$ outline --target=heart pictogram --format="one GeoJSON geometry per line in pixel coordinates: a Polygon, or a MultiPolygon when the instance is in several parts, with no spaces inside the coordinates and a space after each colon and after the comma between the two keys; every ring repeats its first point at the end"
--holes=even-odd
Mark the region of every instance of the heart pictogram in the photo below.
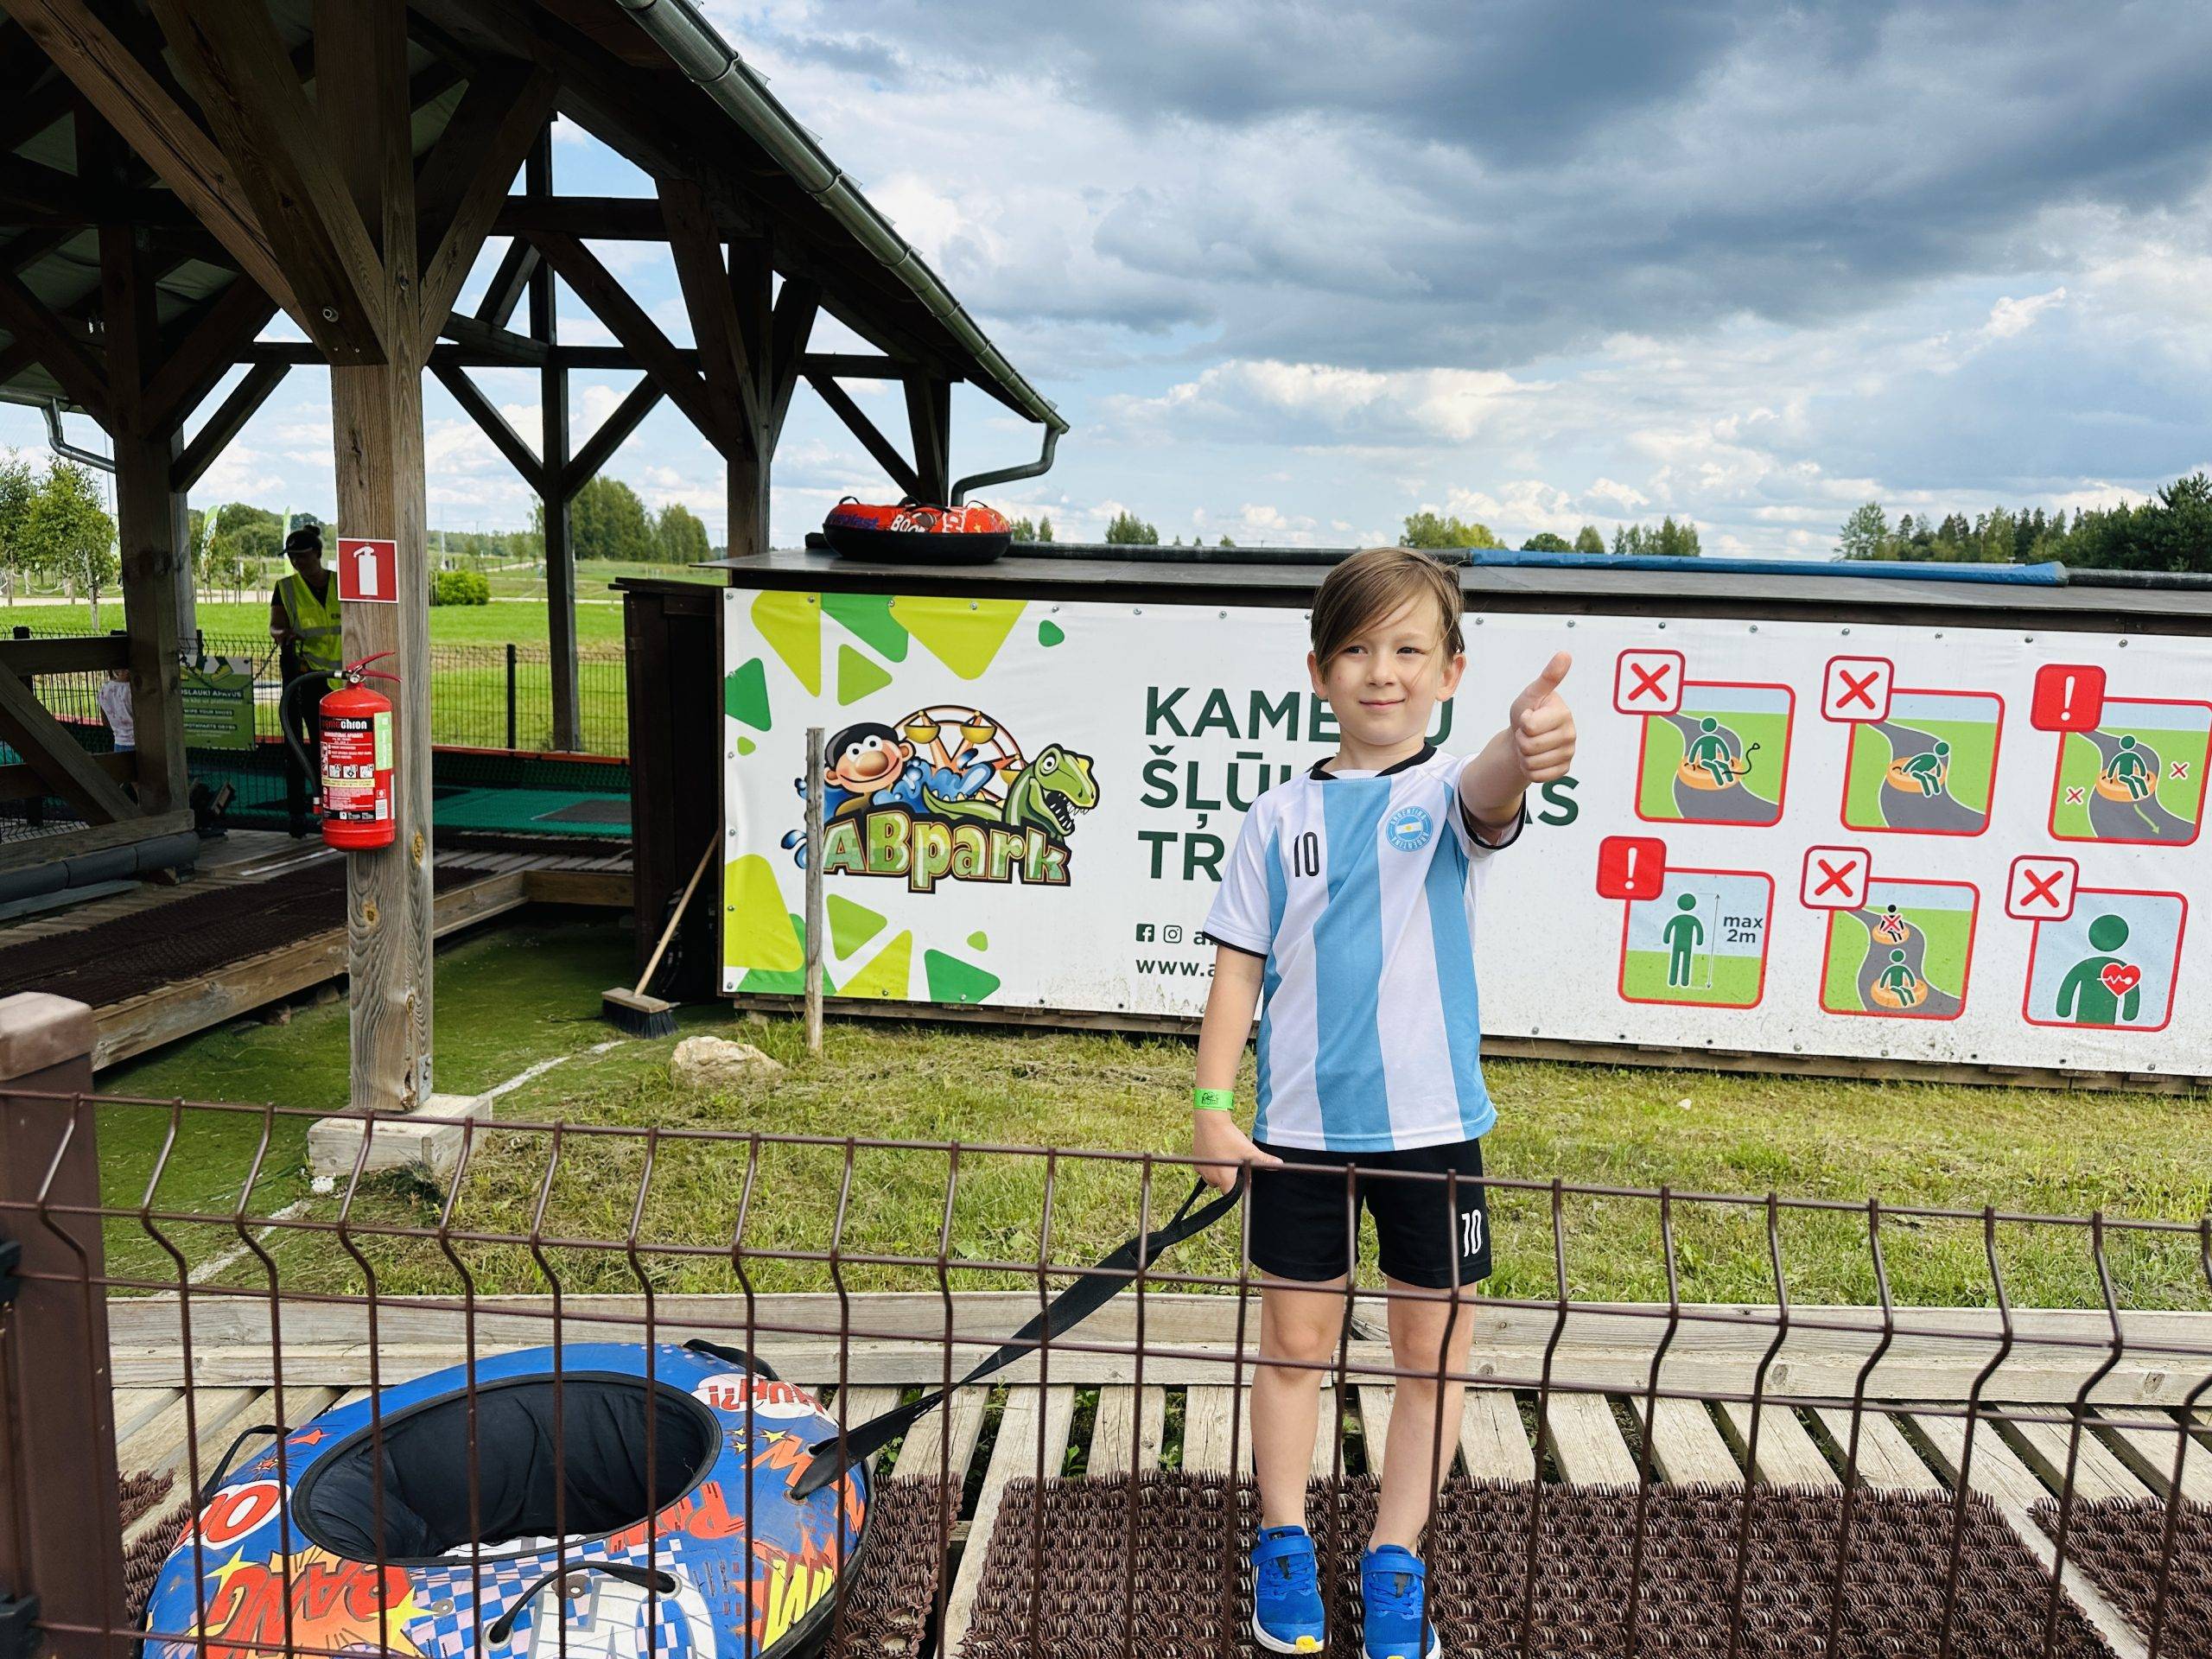
{"type": "Polygon", "coordinates": [[[2106,964],[2101,970],[2100,977],[2107,989],[2116,995],[2122,995],[2134,989],[2141,980],[2141,969],[2136,965],[2113,963],[2106,964]]]}

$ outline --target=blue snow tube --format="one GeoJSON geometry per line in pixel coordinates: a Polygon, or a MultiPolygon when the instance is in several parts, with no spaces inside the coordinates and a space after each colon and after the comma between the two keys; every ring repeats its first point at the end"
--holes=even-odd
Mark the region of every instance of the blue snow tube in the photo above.
{"type": "Polygon", "coordinates": [[[198,1659],[201,1636],[215,1659],[302,1648],[443,1659],[801,1659],[828,1637],[838,1580],[861,1559],[871,1505],[864,1462],[803,1499],[790,1491],[816,1445],[838,1427],[815,1400],[733,1349],[601,1344],[527,1350],[480,1359],[474,1367],[475,1478],[471,1492],[469,1367],[455,1367],[382,1389],[375,1427],[369,1399],[333,1410],[286,1435],[281,1468],[274,1450],[217,1479],[160,1572],[148,1604],[143,1659],[198,1659]],[[564,1481],[554,1472],[556,1357],[564,1481]]]}

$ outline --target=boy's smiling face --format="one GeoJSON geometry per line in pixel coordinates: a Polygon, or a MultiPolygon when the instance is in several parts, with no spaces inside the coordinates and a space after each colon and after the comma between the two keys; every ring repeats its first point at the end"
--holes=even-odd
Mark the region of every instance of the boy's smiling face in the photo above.
{"type": "Polygon", "coordinates": [[[1418,748],[1428,728],[1435,703],[1453,695],[1465,669],[1465,656],[1447,654],[1442,618],[1433,597],[1423,594],[1389,614],[1362,624],[1325,666],[1309,651],[1308,664],[1314,691],[1326,700],[1346,741],[1345,763],[1361,770],[1369,758],[1387,764],[1418,748]]]}

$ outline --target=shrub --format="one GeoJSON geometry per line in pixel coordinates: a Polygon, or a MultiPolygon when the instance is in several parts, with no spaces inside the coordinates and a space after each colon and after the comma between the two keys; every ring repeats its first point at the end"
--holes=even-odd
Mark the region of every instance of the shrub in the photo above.
{"type": "Polygon", "coordinates": [[[434,607],[457,605],[487,605],[491,596],[488,580],[480,573],[462,569],[435,571],[431,577],[429,603],[434,607]]]}

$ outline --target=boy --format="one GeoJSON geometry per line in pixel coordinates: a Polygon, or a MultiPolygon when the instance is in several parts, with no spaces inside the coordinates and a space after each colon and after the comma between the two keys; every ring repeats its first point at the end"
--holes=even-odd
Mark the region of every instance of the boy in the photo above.
{"type": "Polygon", "coordinates": [[[1518,836],[1527,786],[1564,775],[1575,749],[1574,721],[1556,690],[1571,661],[1560,652],[1511,705],[1505,728],[1464,761],[1425,743],[1434,703],[1454,694],[1465,667],[1458,583],[1451,571],[1416,550],[1377,547],[1332,569],[1313,605],[1309,675],[1342,733],[1338,754],[1264,793],[1249,814],[1205,927],[1219,948],[1197,1058],[1192,1147],[1208,1180],[1226,1191],[1249,1160],[1250,1256],[1262,1278],[1261,1359],[1253,1379],[1253,1446],[1262,1510],[1255,1564],[1255,1638],[1271,1653],[1322,1652],[1328,1639],[1311,1540],[1303,1525],[1307,1470],[1318,1428],[1319,1369],[1334,1356],[1352,1263],[1344,1168],[1458,1173],[1459,1181],[1353,1178],[1377,1229],[1381,1270],[1390,1287],[1456,1294],[1389,1301],[1389,1323],[1398,1379],[1395,1423],[1445,1426],[1444,1455],[1433,1458],[1431,1431],[1389,1437],[1376,1526],[1360,1569],[1365,1659],[1436,1659],[1441,1649],[1426,1614],[1425,1568],[1414,1551],[1456,1435],[1463,1389],[1420,1374],[1465,1371],[1471,1320],[1457,1295],[1491,1270],[1479,1140],[1496,1118],[1482,1079],[1472,942],[1477,899],[1491,855],[1518,836]],[[1232,1116],[1231,1088],[1262,985],[1256,1122],[1249,1139],[1232,1116]]]}

